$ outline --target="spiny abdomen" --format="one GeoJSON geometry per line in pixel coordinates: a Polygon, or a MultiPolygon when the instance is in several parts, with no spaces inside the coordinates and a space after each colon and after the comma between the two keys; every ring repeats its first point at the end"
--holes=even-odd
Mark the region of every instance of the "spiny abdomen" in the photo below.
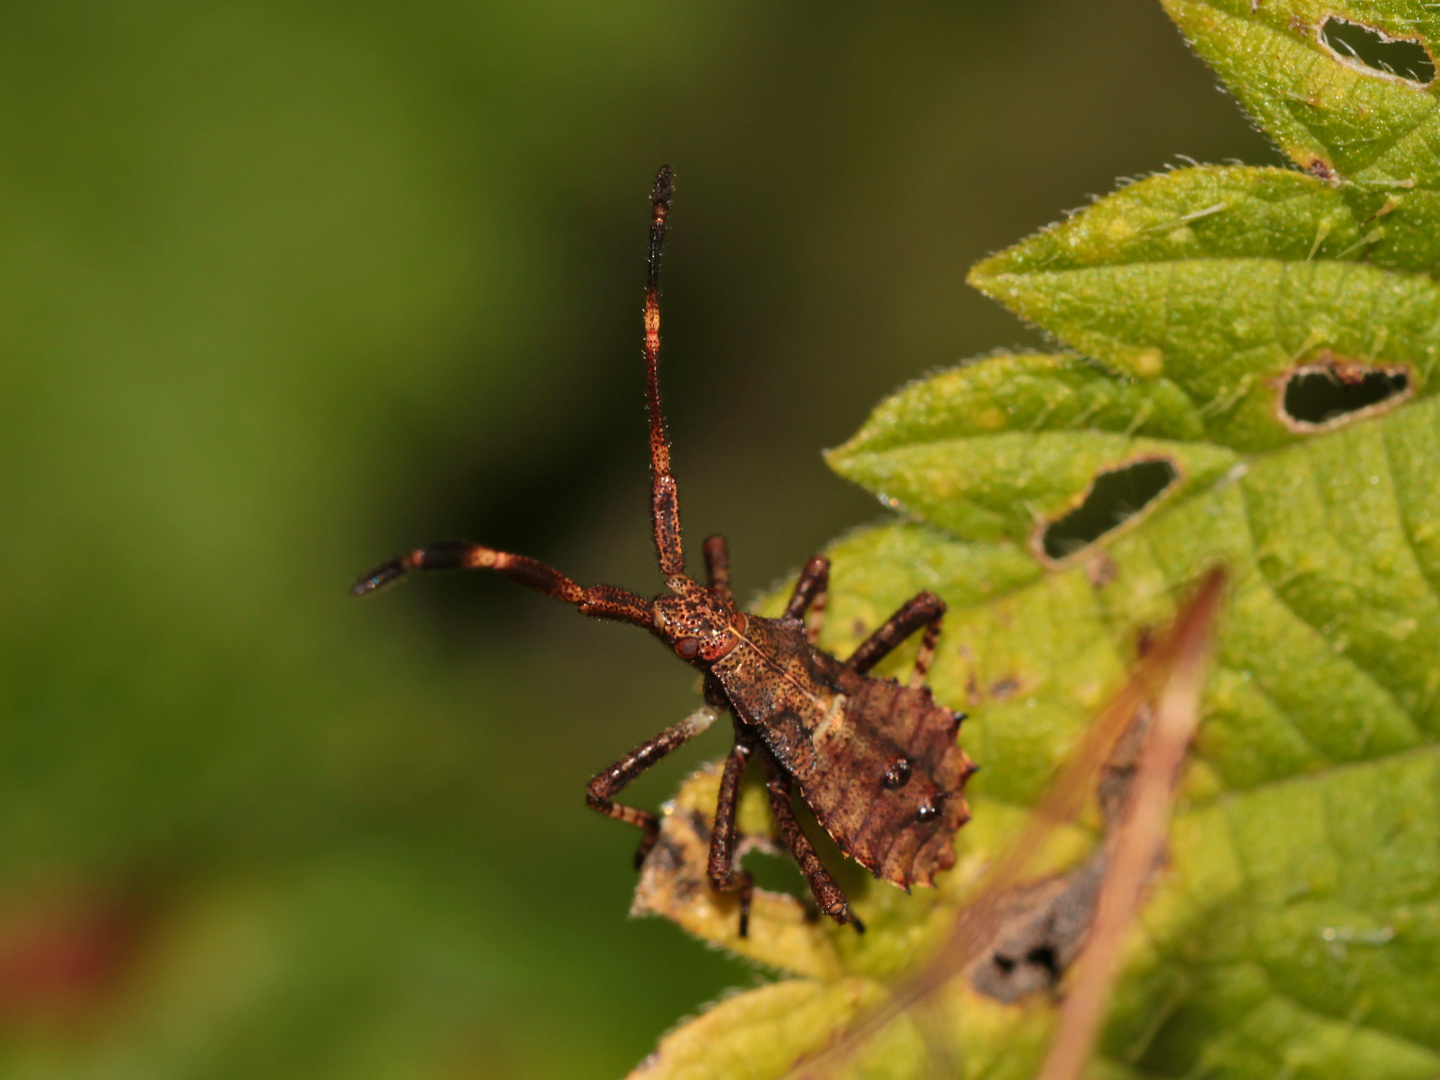
{"type": "Polygon", "coordinates": [[[955,742],[960,716],[935,703],[928,688],[908,688],[888,679],[856,678],[810,733],[814,765],[795,777],[803,798],[843,851],[877,876],[902,887],[933,884],[934,875],[954,865],[953,836],[970,817],[962,791],[975,766],[955,742]]]}

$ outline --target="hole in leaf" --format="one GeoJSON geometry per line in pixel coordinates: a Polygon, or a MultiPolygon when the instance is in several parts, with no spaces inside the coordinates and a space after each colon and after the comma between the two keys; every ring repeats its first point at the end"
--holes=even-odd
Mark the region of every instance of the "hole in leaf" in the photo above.
{"type": "Polygon", "coordinates": [[[1320,28],[1319,39],[1342,62],[1380,76],[1399,79],[1421,85],[1428,85],[1436,78],[1436,66],[1423,42],[1413,38],[1395,38],[1365,24],[1354,23],[1331,15],[1320,28]]]}
{"type": "Polygon", "coordinates": [[[1285,379],[1281,401],[1282,417],[1293,430],[1309,430],[1330,425],[1353,414],[1373,409],[1383,403],[1407,394],[1411,387],[1410,375],[1404,367],[1385,368],[1330,359],[1323,363],[1307,365],[1294,370],[1285,379]]]}
{"type": "Polygon", "coordinates": [[[1043,553],[1052,560],[1062,559],[1118,527],[1153,501],[1178,478],[1178,471],[1168,459],[1147,459],[1098,474],[1082,504],[1047,527],[1042,536],[1043,553]]]}

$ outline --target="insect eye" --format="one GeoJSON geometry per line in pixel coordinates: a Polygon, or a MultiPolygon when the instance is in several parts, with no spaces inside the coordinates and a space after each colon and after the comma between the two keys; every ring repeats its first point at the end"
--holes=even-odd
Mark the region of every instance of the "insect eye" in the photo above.
{"type": "Polygon", "coordinates": [[[916,820],[921,823],[927,823],[939,816],[939,810],[932,802],[927,802],[920,805],[916,812],[916,820]]]}
{"type": "Polygon", "coordinates": [[[700,647],[699,639],[692,637],[685,637],[677,640],[674,645],[674,650],[678,656],[687,660],[694,659],[698,654],[700,647]]]}

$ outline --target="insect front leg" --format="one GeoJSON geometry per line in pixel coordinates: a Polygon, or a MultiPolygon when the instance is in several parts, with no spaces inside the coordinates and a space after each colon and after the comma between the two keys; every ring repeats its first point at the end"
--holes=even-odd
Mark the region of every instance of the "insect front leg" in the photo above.
{"type": "Polygon", "coordinates": [[[812,645],[818,640],[826,606],[828,591],[829,559],[817,555],[810,558],[802,570],[784,613],[785,617],[799,619],[805,617],[808,609],[807,636],[812,645]]]}
{"type": "Polygon", "coordinates": [[[865,932],[864,924],[850,911],[846,897],[825,868],[796,817],[790,799],[791,779],[769,754],[763,755],[767,776],[767,791],[772,811],[783,840],[797,862],[811,889],[821,910],[839,924],[852,923],[860,934],[865,932]]]}
{"type": "Polygon", "coordinates": [[[612,799],[639,775],[681,745],[710,727],[721,713],[708,703],[682,721],[648,740],[592,779],[587,789],[587,804],[598,812],[640,828],[645,834],[634,857],[637,870],[658,839],[659,821],[655,814],[629,806],[615,803],[612,799]]]}
{"type": "Polygon", "coordinates": [[[748,937],[748,925],[753,892],[753,876],[735,863],[736,844],[739,837],[736,827],[739,783],[754,748],[754,739],[737,724],[735,744],[725,762],[718,796],[707,869],[712,886],[719,892],[738,892],[740,910],[739,937],[748,937]]]}
{"type": "Polygon", "coordinates": [[[847,666],[860,674],[864,674],[923,625],[926,629],[910,680],[911,687],[919,686],[923,682],[933,658],[946,604],[934,593],[924,591],[909,600],[863,642],[846,662],[847,666]]]}

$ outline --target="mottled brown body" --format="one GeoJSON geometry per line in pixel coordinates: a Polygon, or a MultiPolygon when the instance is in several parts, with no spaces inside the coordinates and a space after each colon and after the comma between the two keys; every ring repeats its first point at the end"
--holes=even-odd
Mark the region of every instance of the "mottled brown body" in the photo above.
{"type": "Polygon", "coordinates": [[[678,498],[660,403],[658,269],[674,180],[666,166],[654,186],[645,318],[645,353],[652,470],[652,522],[658,560],[668,591],[651,600],[614,586],[583,587],[552,568],[529,558],[469,543],[444,543],[421,548],[378,567],[356,584],[352,592],[365,595],[417,569],[493,569],[528,587],[574,605],[582,614],[636,625],[649,631],[705,675],[706,707],[647,741],[591,780],[586,798],[593,809],[643,829],[636,865],[651,851],[659,831],[655,814],[612,801],[629,782],[667,754],[712,725],[723,708],[732,714],[735,742],[723,768],[706,871],[714,888],[740,896],[740,934],[746,934],[752,878],[737,862],[736,803],[741,776],[752,758],[759,758],[779,834],[799,864],[823,912],[864,931],[805,834],[790,800],[796,791],[844,853],[895,886],[932,885],[935,874],[953,865],[953,833],[969,819],[962,788],[975,767],[954,742],[962,716],[936,703],[922,682],[933,657],[945,606],[936,595],[923,591],[904,605],[843,662],[816,647],[828,584],[829,561],[813,556],[803,569],[782,619],[768,619],[738,611],[731,596],[728,553],[724,539],[714,535],[704,542],[705,584],[686,576],[678,498]],[[902,641],[924,629],[909,685],[866,673],[902,641]]]}
{"type": "Polygon", "coordinates": [[[804,625],[797,619],[774,620],[751,616],[737,645],[710,668],[740,722],[756,729],[767,751],[792,778],[803,801],[846,854],[877,876],[899,886],[932,885],[935,874],[954,865],[953,835],[970,817],[961,791],[974,766],[955,742],[958,716],[934,701],[928,687],[906,687],[894,680],[865,677],[810,643],[804,625]]]}

